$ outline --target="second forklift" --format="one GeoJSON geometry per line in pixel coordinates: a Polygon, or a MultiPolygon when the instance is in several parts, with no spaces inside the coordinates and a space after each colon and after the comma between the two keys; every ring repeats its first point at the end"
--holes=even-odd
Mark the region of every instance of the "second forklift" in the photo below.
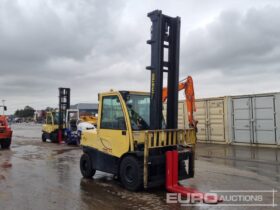
{"type": "Polygon", "coordinates": [[[43,123],[42,132],[42,142],[46,142],[47,139],[49,139],[54,143],[60,143],[63,141],[65,134],[64,129],[65,131],[65,127],[66,111],[71,108],[70,107],[70,88],[59,88],[59,109],[57,113],[57,111],[47,112],[46,115],[46,120],[44,125],[43,123]]]}

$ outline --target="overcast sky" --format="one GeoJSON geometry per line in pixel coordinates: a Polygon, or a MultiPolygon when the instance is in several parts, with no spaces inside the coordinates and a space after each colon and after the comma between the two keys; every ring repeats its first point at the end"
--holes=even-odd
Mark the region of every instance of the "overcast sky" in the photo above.
{"type": "Polygon", "coordinates": [[[144,69],[150,64],[150,46],[145,43],[149,39],[151,23],[146,13],[156,9],[161,9],[164,14],[181,17],[181,38],[180,79],[192,74],[195,84],[196,98],[217,96],[280,91],[280,1],[266,0],[168,0],[70,0],[0,0],[0,100],[5,99],[10,113],[19,108],[23,108],[26,104],[38,109],[58,105],[58,87],[71,87],[71,103],[88,102],[97,102],[97,93],[113,89],[143,90],[149,92],[150,82],[150,72],[144,69]]]}

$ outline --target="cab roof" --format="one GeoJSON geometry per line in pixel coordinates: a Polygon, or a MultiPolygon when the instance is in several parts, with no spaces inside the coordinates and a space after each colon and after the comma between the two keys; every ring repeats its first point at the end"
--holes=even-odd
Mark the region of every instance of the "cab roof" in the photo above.
{"type": "Polygon", "coordinates": [[[111,90],[107,92],[98,93],[101,95],[114,94],[119,94],[126,93],[130,94],[143,95],[149,95],[150,93],[148,92],[136,91],[120,90],[111,90]]]}

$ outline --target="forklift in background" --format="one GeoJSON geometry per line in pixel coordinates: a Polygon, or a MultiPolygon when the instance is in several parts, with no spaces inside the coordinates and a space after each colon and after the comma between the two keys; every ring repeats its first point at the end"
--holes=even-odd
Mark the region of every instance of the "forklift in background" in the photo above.
{"type": "Polygon", "coordinates": [[[49,138],[51,142],[58,143],[62,143],[62,141],[69,145],[79,145],[80,143],[81,134],[82,130],[89,129],[94,129],[97,121],[97,117],[93,116],[84,115],[80,116],[80,113],[78,109],[70,109],[70,88],[59,88],[59,111],[47,112],[46,115],[46,121],[42,129],[42,141],[45,142],[49,138]]]}
{"type": "Polygon", "coordinates": [[[48,138],[51,142],[56,143],[62,143],[63,140],[65,136],[65,125],[66,111],[71,108],[70,107],[70,88],[59,88],[59,109],[57,113],[57,111],[49,112],[46,113],[46,121],[42,128],[42,141],[45,142],[48,138]]]}
{"type": "Polygon", "coordinates": [[[12,138],[12,133],[13,133],[10,127],[9,126],[7,117],[4,114],[4,113],[7,109],[7,107],[3,105],[3,107],[1,104],[0,108],[1,106],[3,109],[3,115],[0,115],[0,145],[2,149],[6,149],[10,147],[12,138]]]}
{"type": "Polygon", "coordinates": [[[69,145],[78,145],[80,144],[81,134],[83,130],[95,129],[96,127],[97,121],[97,117],[90,114],[85,114],[84,112],[80,113],[79,109],[68,109],[66,112],[66,117],[65,124],[66,122],[64,137],[65,137],[64,141],[69,145]]]}
{"type": "Polygon", "coordinates": [[[144,187],[144,189],[159,186],[165,184],[168,192],[180,192],[184,196],[194,193],[199,193],[198,191],[189,187],[183,187],[178,184],[179,180],[190,178],[194,176],[194,152],[193,147],[196,143],[196,133],[194,128],[186,129],[177,129],[178,107],[178,94],[180,27],[180,17],[174,18],[164,15],[158,9],[148,14],[152,22],[151,39],[146,43],[151,44],[151,66],[147,67],[151,72],[151,89],[150,93],[130,91],[112,91],[98,94],[99,104],[97,129],[83,131],[81,142],[83,153],[80,160],[80,169],[84,178],[92,178],[97,170],[113,174],[119,178],[125,188],[132,191],[136,191],[144,187]],[[162,110],[163,108],[162,96],[163,92],[163,74],[167,73],[167,91],[168,95],[167,106],[167,120],[164,122],[162,110]],[[163,59],[167,56],[167,60],[163,59]]]}
{"type": "Polygon", "coordinates": [[[79,144],[80,132],[79,134],[77,123],[78,125],[79,119],[79,110],[77,109],[67,109],[66,112],[65,126],[64,133],[64,142],[70,145],[74,144],[75,145],[79,144]]]}

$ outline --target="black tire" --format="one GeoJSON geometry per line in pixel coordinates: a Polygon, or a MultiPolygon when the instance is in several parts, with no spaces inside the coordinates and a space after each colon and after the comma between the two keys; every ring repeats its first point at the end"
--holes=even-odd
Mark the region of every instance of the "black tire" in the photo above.
{"type": "Polygon", "coordinates": [[[123,158],[120,166],[120,170],[119,172],[121,181],[123,185],[127,190],[134,191],[140,190],[143,186],[143,164],[141,164],[140,160],[133,156],[127,156],[123,158]]]}
{"type": "Polygon", "coordinates": [[[4,139],[0,140],[1,146],[2,149],[6,149],[10,148],[11,142],[11,138],[7,138],[9,139],[4,139]]]}
{"type": "Polygon", "coordinates": [[[95,174],[96,170],[92,167],[92,162],[90,156],[88,154],[84,153],[81,157],[80,160],[80,169],[81,173],[85,179],[86,178],[91,179],[95,174]]]}
{"type": "Polygon", "coordinates": [[[58,133],[57,132],[53,132],[51,133],[50,134],[50,139],[52,143],[58,143],[58,133]]]}
{"type": "Polygon", "coordinates": [[[47,138],[47,134],[46,133],[42,133],[42,142],[46,142],[47,138]]]}

